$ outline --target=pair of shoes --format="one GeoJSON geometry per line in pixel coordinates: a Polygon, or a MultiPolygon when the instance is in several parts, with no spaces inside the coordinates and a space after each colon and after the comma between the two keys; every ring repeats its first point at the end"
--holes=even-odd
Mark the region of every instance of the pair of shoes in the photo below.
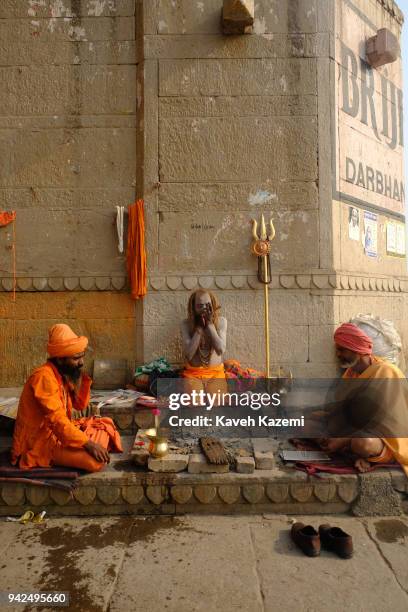
{"type": "Polygon", "coordinates": [[[332,527],[328,524],[324,524],[319,527],[319,532],[316,531],[313,526],[298,522],[292,525],[291,532],[291,536],[293,541],[302,551],[306,555],[310,557],[315,557],[320,555],[321,546],[327,550],[334,552],[340,557],[347,559],[352,557],[353,553],[353,544],[352,537],[340,528],[336,527],[332,527]]]}

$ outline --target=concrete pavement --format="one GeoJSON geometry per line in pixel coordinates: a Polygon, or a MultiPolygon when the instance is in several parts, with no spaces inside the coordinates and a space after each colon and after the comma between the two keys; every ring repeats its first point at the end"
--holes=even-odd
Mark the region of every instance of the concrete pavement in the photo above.
{"type": "MultiPolygon", "coordinates": [[[[316,526],[331,521],[353,535],[356,555],[350,560],[342,560],[324,550],[319,558],[309,559],[294,547],[289,537],[291,518],[287,516],[264,515],[247,517],[224,517],[220,516],[80,518],[49,519],[41,525],[0,522],[0,591],[70,591],[70,610],[85,612],[122,612],[143,610],[172,612],[211,611],[235,612],[239,610],[250,612],[344,610],[405,612],[408,608],[408,519],[404,517],[371,518],[307,516],[304,520],[316,526]]],[[[4,610],[33,610],[38,608],[22,605],[4,608],[4,610]]]]}

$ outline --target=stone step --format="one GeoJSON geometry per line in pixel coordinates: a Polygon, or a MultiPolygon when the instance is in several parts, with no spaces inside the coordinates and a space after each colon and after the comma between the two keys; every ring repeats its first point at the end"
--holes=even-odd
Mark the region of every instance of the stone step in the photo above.
{"type": "MultiPolygon", "coordinates": [[[[335,514],[349,512],[361,515],[376,514],[393,515],[408,511],[407,497],[408,481],[402,471],[386,470],[365,475],[331,475],[318,479],[297,471],[277,466],[270,470],[255,470],[251,475],[234,472],[216,474],[166,473],[147,472],[145,468],[139,468],[133,463],[128,451],[120,455],[113,455],[111,464],[100,473],[81,476],[72,496],[61,490],[22,484],[0,483],[0,516],[18,516],[30,508],[37,513],[45,509],[49,515],[79,516],[123,515],[127,514],[144,515],[168,514],[179,515],[190,513],[205,514],[252,514],[267,513],[300,515],[317,514],[335,514]]],[[[125,449],[130,449],[133,437],[124,437],[125,449]]]]}

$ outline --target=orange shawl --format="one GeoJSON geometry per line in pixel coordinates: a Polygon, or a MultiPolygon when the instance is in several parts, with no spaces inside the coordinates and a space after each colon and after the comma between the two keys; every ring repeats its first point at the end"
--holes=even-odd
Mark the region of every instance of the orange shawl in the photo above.
{"type": "Polygon", "coordinates": [[[147,292],[147,273],[145,245],[144,201],[139,199],[136,203],[128,207],[128,228],[127,251],[127,269],[130,285],[132,299],[138,299],[144,297],[147,292]]]}

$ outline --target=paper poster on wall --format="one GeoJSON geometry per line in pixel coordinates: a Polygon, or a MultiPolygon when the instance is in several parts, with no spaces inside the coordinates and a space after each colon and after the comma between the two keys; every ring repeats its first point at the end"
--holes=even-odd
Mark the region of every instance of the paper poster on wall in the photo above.
{"type": "Polygon", "coordinates": [[[378,219],[376,214],[364,210],[364,230],[363,243],[366,256],[377,257],[378,252],[377,247],[377,230],[378,226],[377,221],[378,219]]]}
{"type": "Polygon", "coordinates": [[[396,241],[396,249],[397,255],[404,257],[406,253],[406,246],[405,225],[403,224],[397,224],[396,241]]]}
{"type": "Polygon", "coordinates": [[[396,240],[396,224],[392,222],[387,222],[386,229],[386,249],[387,255],[397,255],[396,240]]]}
{"type": "Polygon", "coordinates": [[[387,255],[400,257],[404,257],[406,249],[405,244],[405,228],[404,224],[395,222],[388,221],[386,228],[386,247],[387,255]]]}
{"type": "Polygon", "coordinates": [[[360,216],[359,209],[353,206],[349,206],[348,219],[348,233],[349,239],[356,241],[360,241],[360,216]]]}

